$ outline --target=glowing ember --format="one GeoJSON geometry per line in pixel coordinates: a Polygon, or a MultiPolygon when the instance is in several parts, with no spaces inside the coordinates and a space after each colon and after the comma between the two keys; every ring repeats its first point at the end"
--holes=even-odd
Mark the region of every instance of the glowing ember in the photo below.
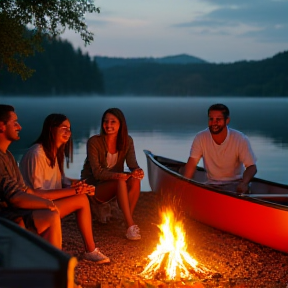
{"type": "Polygon", "coordinates": [[[160,239],[155,251],[150,255],[148,256],[151,261],[140,275],[141,276],[147,279],[159,279],[172,280],[187,279],[192,276],[188,270],[192,268],[196,273],[204,273],[203,268],[197,267],[198,262],[194,259],[186,252],[187,246],[185,239],[185,235],[183,223],[174,219],[174,214],[171,209],[166,209],[161,212],[163,222],[158,226],[160,230],[160,239]]]}

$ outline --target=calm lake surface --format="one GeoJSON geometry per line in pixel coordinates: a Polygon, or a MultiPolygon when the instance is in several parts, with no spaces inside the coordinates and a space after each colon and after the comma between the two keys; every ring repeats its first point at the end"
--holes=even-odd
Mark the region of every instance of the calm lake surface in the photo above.
{"type": "MultiPolygon", "coordinates": [[[[22,130],[20,134],[21,139],[10,146],[10,150],[18,162],[24,152],[39,135],[45,118],[49,113],[62,113],[67,115],[71,122],[72,132],[74,143],[74,161],[66,172],[68,177],[78,178],[86,155],[86,143],[88,138],[100,132],[100,121],[103,113],[107,108],[118,107],[124,112],[128,124],[129,134],[133,137],[139,166],[140,165],[146,173],[146,158],[143,152],[144,148],[153,152],[152,153],[186,162],[189,156],[191,144],[197,132],[207,127],[207,108],[214,103],[224,103],[229,107],[231,119],[229,126],[245,133],[249,138],[253,149],[257,157],[258,172],[256,176],[268,180],[288,184],[288,98],[245,98],[193,97],[189,98],[155,97],[87,97],[62,97],[58,98],[0,97],[1,103],[14,105],[22,130]]],[[[142,182],[142,192],[151,190],[146,175],[142,182]]]]}

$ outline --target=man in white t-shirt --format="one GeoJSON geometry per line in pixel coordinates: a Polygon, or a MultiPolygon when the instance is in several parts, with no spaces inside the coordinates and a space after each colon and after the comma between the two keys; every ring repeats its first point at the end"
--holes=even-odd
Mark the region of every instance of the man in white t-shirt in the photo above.
{"type": "Polygon", "coordinates": [[[249,190],[249,183],[257,171],[256,164],[256,157],[255,157],[248,139],[244,134],[227,126],[230,122],[229,111],[228,107],[222,104],[213,104],[208,110],[208,128],[200,132],[196,135],[191,147],[190,156],[183,170],[182,174],[187,178],[192,178],[196,169],[196,166],[201,158],[203,158],[204,167],[207,172],[207,184],[216,186],[226,190],[242,193],[247,193],[249,190]]]}

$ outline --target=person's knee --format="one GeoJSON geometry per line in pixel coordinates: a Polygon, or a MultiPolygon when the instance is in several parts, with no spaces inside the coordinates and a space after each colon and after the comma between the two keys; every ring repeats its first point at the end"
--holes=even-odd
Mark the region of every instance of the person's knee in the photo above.
{"type": "Polygon", "coordinates": [[[57,212],[59,211],[53,211],[47,210],[45,218],[48,223],[49,224],[51,224],[48,226],[58,226],[60,225],[61,227],[61,218],[59,213],[57,212]]]}
{"type": "Polygon", "coordinates": [[[34,221],[35,227],[39,235],[45,231],[49,228],[52,228],[57,230],[61,230],[61,220],[60,215],[58,211],[51,211],[47,209],[43,210],[35,210],[33,214],[34,221]]]}
{"type": "Polygon", "coordinates": [[[115,182],[117,186],[117,190],[119,191],[119,189],[123,189],[123,187],[127,187],[127,180],[123,179],[117,179],[115,182]]]}
{"type": "Polygon", "coordinates": [[[129,180],[129,188],[130,186],[133,190],[134,188],[136,189],[140,189],[140,183],[141,183],[140,179],[137,179],[133,177],[130,179],[129,180]]]}
{"type": "Polygon", "coordinates": [[[82,195],[77,195],[77,200],[76,198],[77,203],[81,204],[81,206],[89,206],[89,200],[86,194],[80,194],[82,195]]]}

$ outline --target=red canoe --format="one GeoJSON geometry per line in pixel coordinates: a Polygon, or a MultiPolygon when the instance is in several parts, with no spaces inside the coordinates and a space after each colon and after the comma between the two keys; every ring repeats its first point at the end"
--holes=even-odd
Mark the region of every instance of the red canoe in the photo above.
{"type": "Polygon", "coordinates": [[[149,181],[152,191],[159,192],[169,193],[179,201],[183,211],[194,219],[205,224],[269,247],[281,251],[288,253],[288,185],[280,184],[256,178],[251,181],[251,194],[239,194],[227,192],[209,187],[203,184],[206,178],[206,174],[203,168],[198,167],[192,180],[185,178],[176,171],[185,163],[160,156],[153,155],[150,151],[144,150],[147,158],[147,164],[149,181]]]}

